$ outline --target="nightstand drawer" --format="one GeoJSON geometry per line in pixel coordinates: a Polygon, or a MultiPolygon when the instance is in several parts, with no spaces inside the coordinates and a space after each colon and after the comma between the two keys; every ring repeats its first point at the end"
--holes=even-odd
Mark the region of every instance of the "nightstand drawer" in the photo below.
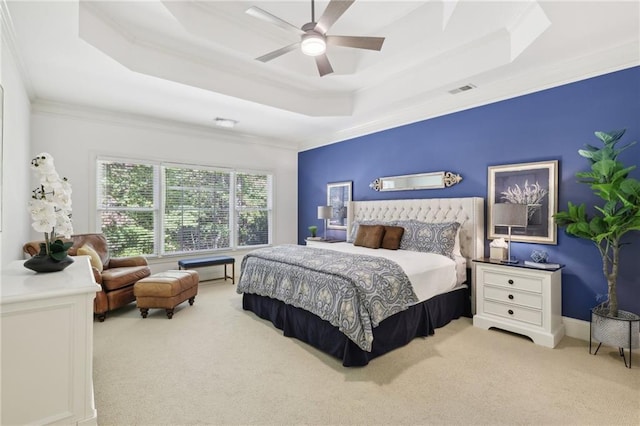
{"type": "Polygon", "coordinates": [[[542,293],[542,279],[540,278],[529,276],[510,273],[504,273],[488,270],[486,270],[483,275],[483,284],[487,285],[491,285],[528,291],[539,293],[542,293]]]}
{"type": "Polygon", "coordinates": [[[486,299],[490,299],[496,301],[528,307],[535,309],[542,309],[543,304],[542,302],[542,294],[536,294],[520,292],[502,288],[489,286],[483,287],[484,292],[483,297],[486,299]]]}
{"type": "Polygon", "coordinates": [[[487,300],[483,301],[484,312],[506,318],[512,319],[518,321],[527,323],[538,326],[542,326],[542,311],[529,309],[521,307],[494,302],[487,300]]]}

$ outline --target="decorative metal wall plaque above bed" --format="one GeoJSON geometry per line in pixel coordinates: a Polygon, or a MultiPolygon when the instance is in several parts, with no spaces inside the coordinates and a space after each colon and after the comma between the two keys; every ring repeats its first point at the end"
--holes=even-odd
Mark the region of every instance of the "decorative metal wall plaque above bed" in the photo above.
{"type": "Polygon", "coordinates": [[[462,177],[458,173],[441,171],[442,172],[433,172],[416,174],[385,177],[381,177],[376,179],[370,183],[369,187],[377,191],[419,190],[422,189],[435,189],[449,187],[462,181],[462,177]]]}

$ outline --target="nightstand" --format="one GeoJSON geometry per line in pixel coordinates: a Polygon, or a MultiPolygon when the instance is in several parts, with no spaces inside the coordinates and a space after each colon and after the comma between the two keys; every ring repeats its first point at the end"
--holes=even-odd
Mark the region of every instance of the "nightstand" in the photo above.
{"type": "Polygon", "coordinates": [[[309,246],[313,246],[318,247],[323,246],[327,248],[326,245],[327,244],[335,243],[340,242],[345,242],[345,240],[329,239],[326,240],[322,239],[313,239],[307,238],[306,241],[306,245],[309,246]]]}
{"type": "Polygon", "coordinates": [[[474,275],[476,307],[476,313],[473,318],[474,326],[485,329],[493,327],[528,336],[537,344],[552,348],[561,340],[565,332],[561,314],[561,268],[551,269],[540,269],[528,267],[522,264],[505,264],[489,259],[474,259],[474,275]]]}

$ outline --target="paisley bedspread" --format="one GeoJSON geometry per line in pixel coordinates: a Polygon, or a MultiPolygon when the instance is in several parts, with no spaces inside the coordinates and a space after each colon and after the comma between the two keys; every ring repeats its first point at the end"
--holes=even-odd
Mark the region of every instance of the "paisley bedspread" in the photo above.
{"type": "Polygon", "coordinates": [[[363,350],[370,351],[373,339],[372,329],[386,318],[407,308],[418,301],[408,277],[399,265],[390,260],[375,256],[342,253],[320,248],[292,245],[282,245],[252,251],[243,258],[240,278],[237,288],[237,293],[251,293],[272,298],[311,312],[335,326],[363,350]]]}

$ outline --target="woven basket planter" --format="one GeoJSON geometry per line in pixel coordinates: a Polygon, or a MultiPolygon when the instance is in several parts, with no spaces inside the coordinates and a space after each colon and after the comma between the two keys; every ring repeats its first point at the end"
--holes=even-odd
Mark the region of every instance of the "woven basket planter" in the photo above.
{"type": "Polygon", "coordinates": [[[640,348],[640,315],[621,310],[618,311],[618,317],[613,317],[608,315],[608,308],[604,305],[599,305],[592,309],[591,322],[591,337],[595,340],[609,346],[627,349],[635,349],[640,348]]]}

